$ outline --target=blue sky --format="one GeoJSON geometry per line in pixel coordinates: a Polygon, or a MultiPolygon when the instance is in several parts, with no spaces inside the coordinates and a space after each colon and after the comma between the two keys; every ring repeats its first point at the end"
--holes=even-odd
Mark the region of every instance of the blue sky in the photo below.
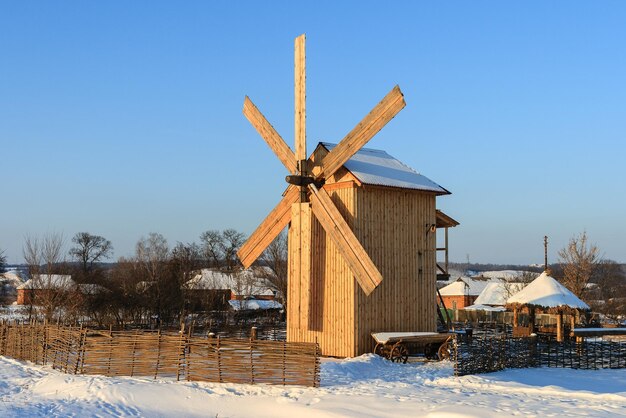
{"type": "Polygon", "coordinates": [[[451,260],[506,263],[543,262],[543,235],[551,236],[550,261],[570,237],[585,230],[606,257],[625,262],[626,204],[626,3],[616,1],[594,2],[367,2],[201,2],[4,2],[0,3],[0,184],[3,200],[0,211],[0,245],[11,262],[20,262],[24,235],[62,232],[68,238],[83,230],[112,240],[116,257],[131,254],[138,239],[152,231],[163,233],[170,243],[195,241],[203,230],[235,228],[249,234],[281,197],[286,171],[241,113],[243,98],[248,94],[290,145],[293,141],[293,39],[302,32],[307,34],[307,130],[309,151],[321,140],[337,142],[397,83],[403,91],[408,106],[367,145],[385,150],[454,193],[438,199],[438,206],[462,223],[451,234],[451,260]]]}

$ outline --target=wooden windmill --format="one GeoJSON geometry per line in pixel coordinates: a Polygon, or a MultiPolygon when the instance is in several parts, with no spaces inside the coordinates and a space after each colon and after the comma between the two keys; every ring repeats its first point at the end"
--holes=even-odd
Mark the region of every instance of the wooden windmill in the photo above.
{"type": "MultiPolygon", "coordinates": [[[[305,81],[305,35],[295,39],[295,153],[291,149],[247,96],[244,102],[243,113],[291,174],[285,178],[289,185],[281,200],[239,250],[238,255],[245,268],[249,267],[285,227],[289,224],[288,340],[301,341],[319,341],[324,355],[354,356],[370,349],[366,333],[376,324],[364,325],[364,316],[356,312],[370,303],[363,300],[370,299],[381,310],[391,303],[397,290],[393,284],[386,287],[387,291],[375,298],[375,290],[387,277],[387,271],[397,271],[386,261],[386,255],[378,251],[375,263],[359,238],[369,242],[376,237],[363,228],[357,228],[357,218],[354,214],[356,191],[347,199],[340,197],[344,183],[358,186],[359,181],[343,166],[406,105],[399,87],[393,88],[369,114],[334,147],[319,146],[309,157],[306,150],[305,81]]],[[[435,225],[434,197],[431,210],[427,215],[428,225],[435,225]]],[[[399,315],[396,321],[405,323],[399,327],[416,326],[405,321],[403,315],[399,315]]],[[[428,303],[434,316],[434,287],[428,303]]],[[[434,321],[428,321],[426,328],[434,327],[434,321]]],[[[428,240],[430,248],[435,246],[428,240]]]]}

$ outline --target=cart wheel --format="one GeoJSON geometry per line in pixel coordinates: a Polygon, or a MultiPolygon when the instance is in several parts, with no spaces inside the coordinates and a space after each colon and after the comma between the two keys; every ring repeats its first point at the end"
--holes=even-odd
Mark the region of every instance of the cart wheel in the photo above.
{"type": "Polygon", "coordinates": [[[438,354],[438,358],[440,361],[449,359],[451,356],[451,347],[448,341],[445,341],[439,348],[437,354],[438,354]]]}
{"type": "Polygon", "coordinates": [[[390,357],[390,361],[400,363],[406,364],[406,363],[408,359],[408,350],[404,345],[400,344],[400,345],[395,346],[392,350],[390,357]]]}
{"type": "Polygon", "coordinates": [[[384,356],[384,348],[383,344],[377,343],[374,349],[374,354],[385,357],[384,356]]]}

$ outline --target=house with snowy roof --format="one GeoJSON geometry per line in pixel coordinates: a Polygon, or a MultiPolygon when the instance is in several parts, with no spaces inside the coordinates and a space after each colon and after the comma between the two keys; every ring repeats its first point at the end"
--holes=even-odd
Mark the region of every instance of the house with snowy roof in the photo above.
{"type": "Polygon", "coordinates": [[[249,303],[243,304],[230,302],[247,300],[262,301],[275,301],[276,291],[274,287],[266,278],[262,277],[262,272],[257,269],[246,269],[231,273],[213,269],[202,269],[191,279],[183,285],[187,298],[193,306],[212,306],[217,309],[230,307],[238,311],[249,305],[255,309],[276,308],[271,304],[260,303],[255,305],[249,303]]]}
{"type": "Polygon", "coordinates": [[[17,305],[24,305],[37,304],[37,300],[45,300],[50,293],[66,293],[77,292],[73,295],[79,294],[88,297],[97,295],[106,292],[110,291],[99,284],[89,283],[83,283],[77,284],[71,277],[71,275],[49,274],[34,274],[31,278],[17,287],[17,305]]]}
{"type": "Polygon", "coordinates": [[[526,283],[500,281],[488,283],[475,300],[472,305],[465,307],[465,310],[499,311],[504,311],[506,310],[505,306],[509,297],[514,295],[523,289],[526,285],[526,283]]]}
{"type": "Polygon", "coordinates": [[[78,287],[72,278],[71,280],[71,275],[49,274],[34,274],[32,277],[21,285],[17,287],[17,305],[29,305],[35,303],[38,298],[41,298],[52,292],[70,292],[78,287]]]}
{"type": "Polygon", "coordinates": [[[440,289],[439,290],[442,300],[446,308],[451,309],[462,309],[474,304],[481,292],[491,283],[495,281],[492,279],[481,279],[465,277],[460,277],[455,281],[440,289]]]}

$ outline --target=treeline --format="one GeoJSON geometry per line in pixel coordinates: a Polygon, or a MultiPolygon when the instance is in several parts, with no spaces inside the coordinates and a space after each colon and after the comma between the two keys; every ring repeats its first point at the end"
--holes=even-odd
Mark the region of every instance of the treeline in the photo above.
{"type": "MultiPolygon", "coordinates": [[[[26,303],[29,315],[41,317],[49,321],[61,321],[67,323],[91,321],[100,326],[136,324],[179,325],[192,311],[210,316],[224,315],[225,304],[224,297],[213,297],[209,294],[201,299],[185,286],[201,268],[211,268],[237,277],[241,269],[236,253],[245,240],[245,235],[233,229],[227,229],[222,231],[213,230],[202,232],[199,242],[185,243],[178,242],[171,248],[165,237],[157,232],[138,239],[133,256],[119,258],[115,264],[105,263],[113,254],[113,245],[107,238],[86,232],[80,232],[73,236],[69,250],[65,250],[65,240],[61,234],[48,234],[42,237],[26,236],[22,254],[27,265],[32,288],[50,290],[27,290],[32,297],[26,303]],[[66,279],[71,274],[71,283],[66,279]]],[[[260,262],[266,267],[258,270],[275,288],[282,299],[286,294],[286,234],[281,234],[261,258],[260,262]]]]}

